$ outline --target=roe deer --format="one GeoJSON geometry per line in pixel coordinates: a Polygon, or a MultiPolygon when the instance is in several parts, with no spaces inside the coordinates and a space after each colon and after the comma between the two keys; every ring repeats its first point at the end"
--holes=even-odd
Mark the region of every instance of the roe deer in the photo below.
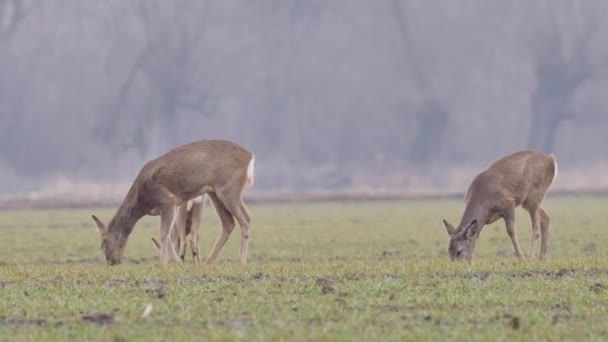
{"type": "Polygon", "coordinates": [[[448,252],[452,260],[461,259],[471,260],[476,241],[484,225],[490,224],[501,218],[505,221],[507,233],[512,241],[516,253],[519,258],[523,258],[524,254],[521,249],[516,235],[515,218],[515,208],[520,205],[529,212],[532,224],[532,236],[529,257],[535,257],[539,235],[541,239],[540,259],[544,258],[547,251],[548,234],[550,218],[541,205],[547,191],[554,180],[557,173],[557,164],[554,155],[546,155],[532,151],[519,151],[500,158],[493,163],[485,170],[476,176],[469,187],[465,198],[466,206],[460,223],[457,229],[444,220],[444,224],[450,237],[448,252]]]}
{"type": "MultiPolygon", "coordinates": [[[[189,243],[194,263],[196,264],[200,262],[199,240],[198,235],[204,203],[204,195],[191,200],[186,203],[181,205],[178,209],[178,220],[183,220],[184,224],[183,226],[177,225],[174,227],[176,234],[176,238],[178,250],[177,251],[179,256],[183,262],[185,258],[186,250],[189,243]]],[[[152,238],[152,240],[158,252],[161,252],[161,244],[156,239],[152,238]]]]}
{"type": "Polygon", "coordinates": [[[160,263],[166,265],[170,256],[174,260],[179,261],[171,237],[174,224],[181,225],[185,223],[177,213],[178,207],[192,199],[207,194],[212,200],[222,222],[222,230],[207,260],[211,262],[216,259],[235,226],[235,219],[239,223],[241,230],[240,263],[246,263],[249,237],[250,215],[242,199],[244,188],[254,183],[254,154],[235,143],[224,140],[202,140],[177,147],[156,159],[147,162],[136,177],[125,198],[107,227],[96,216],[92,216],[101,235],[102,242],[101,247],[109,264],[117,264],[121,261],[128,238],[138,220],[145,215],[160,214],[161,226],[161,244],[160,263]]]}

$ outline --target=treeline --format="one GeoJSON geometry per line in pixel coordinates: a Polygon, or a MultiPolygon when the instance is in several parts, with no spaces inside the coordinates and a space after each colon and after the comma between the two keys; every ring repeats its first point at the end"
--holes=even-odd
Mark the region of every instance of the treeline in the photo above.
{"type": "Polygon", "coordinates": [[[583,169],[606,160],[608,69],[608,1],[498,1],[434,2],[419,0],[266,0],[262,1],[66,0],[0,0],[0,193],[30,191],[62,177],[73,180],[112,182],[130,181],[144,161],[180,143],[203,138],[222,137],[235,140],[255,151],[258,162],[256,189],[334,189],[375,187],[416,189],[417,185],[445,189],[467,177],[457,172],[472,165],[482,165],[502,153],[527,147],[559,154],[562,167],[583,169]]]}

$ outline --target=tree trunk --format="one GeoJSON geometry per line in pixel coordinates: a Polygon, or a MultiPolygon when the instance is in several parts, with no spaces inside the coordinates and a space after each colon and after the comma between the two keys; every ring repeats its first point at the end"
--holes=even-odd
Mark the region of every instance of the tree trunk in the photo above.
{"type": "Polygon", "coordinates": [[[436,159],[441,150],[449,116],[447,109],[437,101],[427,101],[421,105],[416,114],[417,118],[417,136],[410,148],[410,156],[411,160],[417,163],[428,163],[432,158],[436,159]]]}
{"type": "Polygon", "coordinates": [[[530,149],[546,153],[554,152],[555,143],[556,141],[557,133],[561,124],[565,118],[561,115],[557,115],[545,110],[535,110],[532,114],[532,120],[530,128],[527,147],[530,149]]]}

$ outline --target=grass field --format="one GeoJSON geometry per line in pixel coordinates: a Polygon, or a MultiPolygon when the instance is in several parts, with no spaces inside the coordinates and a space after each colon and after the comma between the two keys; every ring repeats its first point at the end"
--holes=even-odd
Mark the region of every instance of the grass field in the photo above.
{"type": "MultiPolygon", "coordinates": [[[[251,207],[253,219],[248,266],[237,264],[238,230],[232,235],[217,264],[195,266],[190,262],[161,269],[149,237],[159,235],[158,218],[144,218],[129,239],[124,265],[112,267],[103,264],[98,234],[89,215],[94,212],[107,222],[114,210],[0,211],[0,340],[146,340],[255,340],[363,340],[399,341],[406,340],[607,340],[608,332],[608,198],[551,198],[544,204],[552,219],[548,261],[517,261],[502,221],[484,228],[472,264],[449,262],[447,255],[447,235],[440,221],[443,217],[457,224],[463,205],[460,201],[295,204],[251,207]],[[147,318],[140,317],[149,302],[154,307],[147,318]]],[[[208,253],[220,229],[216,218],[210,207],[201,232],[201,252],[208,253]]],[[[518,235],[524,250],[528,250],[530,225],[527,213],[518,209],[518,235]]]]}

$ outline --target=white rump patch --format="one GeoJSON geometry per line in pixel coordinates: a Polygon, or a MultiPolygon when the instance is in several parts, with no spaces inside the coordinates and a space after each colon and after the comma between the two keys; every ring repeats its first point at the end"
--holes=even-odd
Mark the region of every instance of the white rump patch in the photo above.
{"type": "Polygon", "coordinates": [[[553,158],[554,166],[554,174],[553,178],[551,182],[551,186],[557,177],[558,173],[558,165],[555,157],[552,153],[551,156],[553,158]]]}
{"type": "Polygon", "coordinates": [[[558,173],[558,165],[556,160],[554,156],[553,155],[554,167],[554,181],[557,177],[558,173]]]}
{"type": "Polygon", "coordinates": [[[251,186],[254,184],[254,171],[255,157],[252,153],[252,157],[248,165],[247,171],[246,176],[247,174],[246,185],[251,186]]]}

